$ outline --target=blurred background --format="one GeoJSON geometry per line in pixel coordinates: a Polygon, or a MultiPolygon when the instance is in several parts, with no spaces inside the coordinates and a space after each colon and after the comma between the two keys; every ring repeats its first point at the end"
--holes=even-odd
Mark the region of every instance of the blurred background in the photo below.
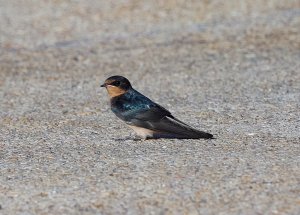
{"type": "Polygon", "coordinates": [[[183,0],[149,1],[127,0],[108,1],[94,0],[79,1],[43,0],[32,0],[12,1],[0,0],[0,39],[2,48],[10,48],[14,49],[23,48],[34,48],[52,46],[62,46],[75,45],[79,43],[90,43],[102,41],[135,39],[137,37],[164,37],[164,40],[170,40],[174,34],[181,34],[191,32],[202,32],[213,31],[216,37],[221,29],[227,31],[231,32],[235,29],[245,30],[254,25],[262,25],[266,28],[278,24],[279,19],[286,17],[285,21],[282,25],[292,25],[292,17],[299,13],[299,9],[300,5],[299,0],[289,0],[285,1],[277,0],[247,0],[243,1],[235,0],[226,1],[216,0],[187,1],[183,0]]]}

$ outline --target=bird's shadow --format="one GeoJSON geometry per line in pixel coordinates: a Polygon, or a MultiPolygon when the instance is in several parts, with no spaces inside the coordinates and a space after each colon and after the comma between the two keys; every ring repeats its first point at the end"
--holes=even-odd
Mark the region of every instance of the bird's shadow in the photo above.
{"type": "Polygon", "coordinates": [[[142,139],[135,137],[127,136],[129,137],[121,138],[113,138],[113,140],[118,141],[142,141],[142,139]]]}

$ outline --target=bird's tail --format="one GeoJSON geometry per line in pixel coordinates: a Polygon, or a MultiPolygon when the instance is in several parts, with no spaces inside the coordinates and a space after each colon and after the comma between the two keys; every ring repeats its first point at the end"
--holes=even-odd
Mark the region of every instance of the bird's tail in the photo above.
{"type": "Polygon", "coordinates": [[[214,139],[214,138],[212,134],[197,130],[188,125],[181,121],[173,117],[165,117],[159,121],[155,127],[158,128],[159,132],[155,132],[154,134],[154,138],[169,138],[188,139],[214,139]]]}

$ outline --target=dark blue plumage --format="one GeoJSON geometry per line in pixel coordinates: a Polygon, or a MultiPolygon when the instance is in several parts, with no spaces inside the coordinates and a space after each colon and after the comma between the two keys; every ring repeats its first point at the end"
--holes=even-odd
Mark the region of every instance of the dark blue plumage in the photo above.
{"type": "Polygon", "coordinates": [[[175,118],[169,111],[152,101],[148,98],[132,88],[130,82],[125,78],[121,76],[113,76],[108,78],[102,86],[106,88],[111,98],[111,108],[118,118],[122,119],[142,137],[145,138],[170,138],[193,139],[197,139],[202,138],[209,139],[213,138],[213,135],[197,130],[175,118]]]}
{"type": "Polygon", "coordinates": [[[144,113],[152,109],[152,110],[156,108],[159,110],[152,117],[156,118],[161,116],[163,115],[167,115],[171,116],[171,113],[162,107],[157,104],[153,102],[148,98],[135,90],[131,88],[125,93],[119,96],[111,98],[111,110],[120,118],[125,121],[130,122],[133,118],[137,117],[142,113],[144,113]]]}

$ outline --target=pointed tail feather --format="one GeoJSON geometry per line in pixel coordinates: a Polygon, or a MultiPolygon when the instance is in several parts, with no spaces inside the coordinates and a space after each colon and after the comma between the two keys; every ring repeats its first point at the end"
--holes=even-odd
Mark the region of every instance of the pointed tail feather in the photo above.
{"type": "Polygon", "coordinates": [[[162,118],[159,122],[151,123],[154,129],[157,131],[154,136],[156,138],[170,138],[189,139],[201,139],[199,138],[208,139],[213,139],[213,135],[202,131],[197,130],[186,124],[175,118],[167,117],[162,118]]]}

